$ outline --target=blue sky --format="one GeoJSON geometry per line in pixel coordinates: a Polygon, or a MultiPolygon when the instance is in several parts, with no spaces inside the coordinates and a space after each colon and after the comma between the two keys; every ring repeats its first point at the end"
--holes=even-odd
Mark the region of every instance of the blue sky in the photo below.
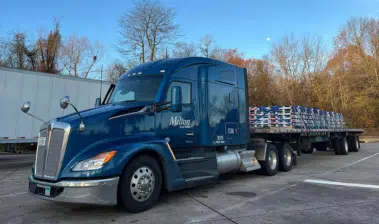
{"type": "MultiPolygon", "coordinates": [[[[183,36],[180,40],[190,42],[197,42],[204,34],[211,34],[220,46],[226,48],[237,48],[248,57],[260,58],[269,52],[271,43],[280,40],[285,34],[292,34],[297,37],[313,34],[323,36],[325,42],[331,46],[332,41],[338,30],[351,16],[368,16],[379,17],[379,0],[285,0],[193,0],[189,1],[179,0],[161,0],[162,3],[175,9],[177,14],[176,21],[180,26],[180,31],[183,36]],[[269,37],[270,41],[265,40],[269,37]]],[[[47,32],[53,28],[53,18],[57,18],[61,21],[63,38],[71,35],[86,36],[92,41],[98,40],[104,45],[106,53],[103,61],[104,65],[119,57],[114,47],[117,42],[119,28],[117,22],[118,18],[125,12],[132,8],[132,0],[66,0],[62,1],[40,0],[2,0],[0,18],[0,36],[4,35],[11,30],[17,30],[26,32],[30,40],[37,39],[39,29],[47,32]]]]}

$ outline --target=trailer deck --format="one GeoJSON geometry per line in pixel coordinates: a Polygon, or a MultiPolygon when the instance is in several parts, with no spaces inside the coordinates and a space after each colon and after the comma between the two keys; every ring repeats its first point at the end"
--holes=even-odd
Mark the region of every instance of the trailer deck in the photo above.
{"type": "Polygon", "coordinates": [[[250,128],[251,135],[252,134],[259,134],[263,133],[276,134],[300,134],[305,136],[314,135],[321,135],[327,133],[341,133],[345,132],[353,134],[360,135],[364,133],[364,129],[321,129],[307,130],[288,128],[250,128]]]}

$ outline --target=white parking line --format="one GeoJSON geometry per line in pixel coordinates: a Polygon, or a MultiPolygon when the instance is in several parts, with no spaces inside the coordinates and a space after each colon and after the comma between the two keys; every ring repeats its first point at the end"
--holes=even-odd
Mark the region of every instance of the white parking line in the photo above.
{"type": "Polygon", "coordinates": [[[303,182],[310,183],[320,184],[331,185],[342,186],[351,187],[366,188],[375,189],[379,189],[379,185],[362,184],[356,183],[348,183],[332,181],[323,180],[311,179],[307,179],[303,182]]]}
{"type": "Polygon", "coordinates": [[[27,192],[20,192],[18,193],[17,193],[5,195],[0,196],[0,198],[9,197],[19,195],[29,193],[27,192]]]}

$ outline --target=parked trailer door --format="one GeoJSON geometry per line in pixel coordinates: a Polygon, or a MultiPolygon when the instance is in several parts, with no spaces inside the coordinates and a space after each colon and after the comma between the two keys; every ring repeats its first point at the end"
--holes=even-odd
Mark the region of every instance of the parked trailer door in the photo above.
{"type": "MultiPolygon", "coordinates": [[[[27,115],[21,112],[20,108],[25,101],[31,101],[31,108],[29,112],[41,118],[45,121],[74,112],[70,106],[65,110],[61,109],[59,105],[60,100],[64,95],[70,96],[71,101],[80,111],[94,107],[95,99],[100,95],[100,81],[49,74],[18,70],[16,69],[0,68],[0,143],[21,142],[36,142],[39,128],[42,124],[42,122],[27,115]]],[[[102,96],[104,96],[110,84],[107,82],[103,82],[102,92],[102,96]]]]}

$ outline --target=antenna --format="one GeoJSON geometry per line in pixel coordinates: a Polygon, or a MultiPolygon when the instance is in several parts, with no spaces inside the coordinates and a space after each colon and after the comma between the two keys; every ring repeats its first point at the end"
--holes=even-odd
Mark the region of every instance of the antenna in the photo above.
{"type": "Polygon", "coordinates": [[[167,73],[167,57],[168,59],[167,51],[167,47],[166,50],[166,57],[165,61],[166,59],[165,64],[165,76],[167,73]]]}
{"type": "Polygon", "coordinates": [[[166,50],[165,55],[166,53],[165,58],[165,77],[167,74],[167,57],[168,59],[167,47],[166,50]]]}

